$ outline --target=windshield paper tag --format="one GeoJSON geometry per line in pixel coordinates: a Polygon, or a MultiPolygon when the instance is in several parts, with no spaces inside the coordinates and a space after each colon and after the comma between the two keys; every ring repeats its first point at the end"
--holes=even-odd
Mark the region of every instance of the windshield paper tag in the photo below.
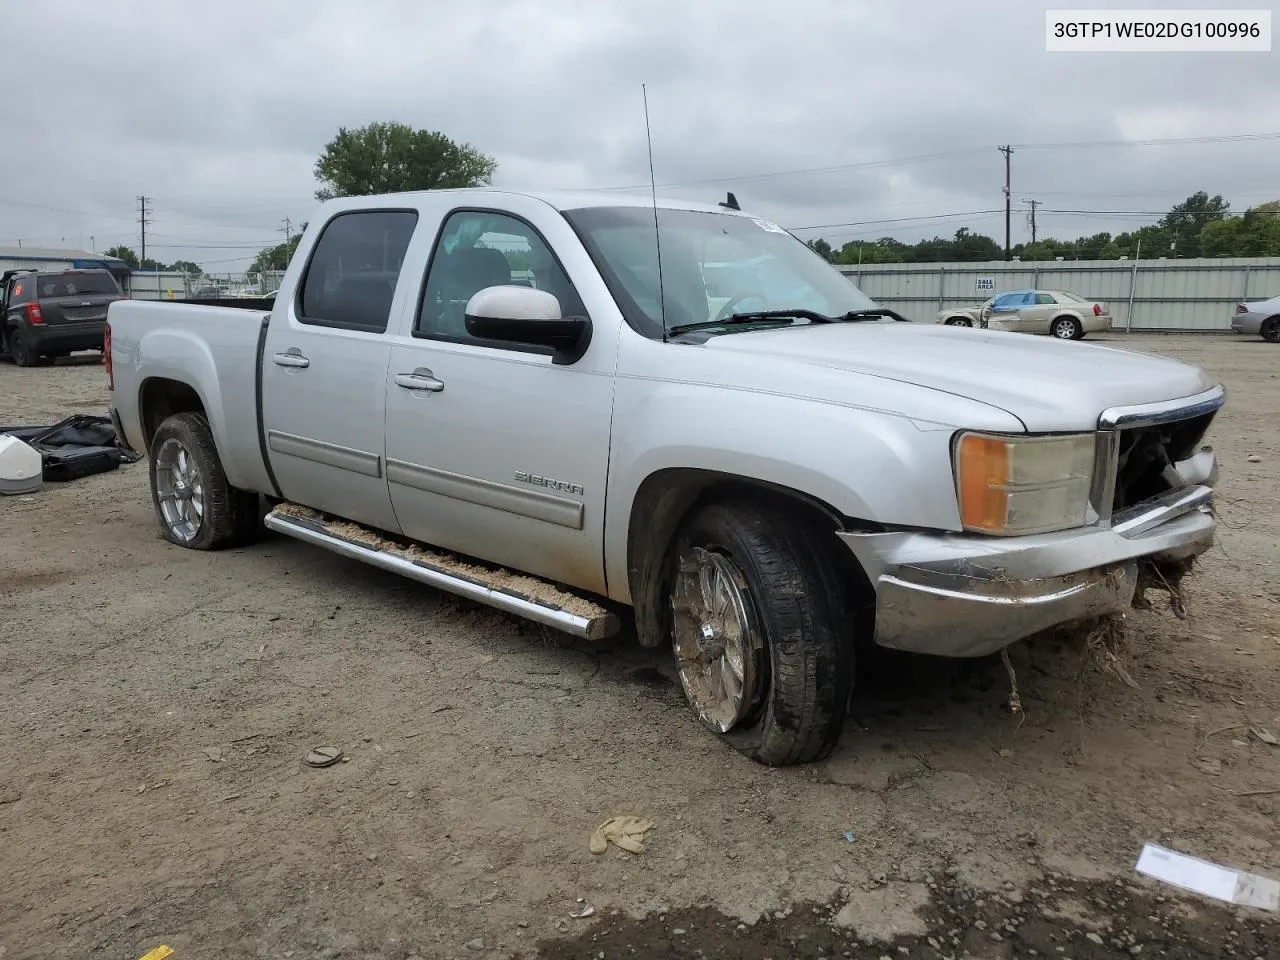
{"type": "Polygon", "coordinates": [[[754,223],[766,231],[777,233],[787,233],[784,229],[773,223],[764,220],[752,218],[754,223]]]}

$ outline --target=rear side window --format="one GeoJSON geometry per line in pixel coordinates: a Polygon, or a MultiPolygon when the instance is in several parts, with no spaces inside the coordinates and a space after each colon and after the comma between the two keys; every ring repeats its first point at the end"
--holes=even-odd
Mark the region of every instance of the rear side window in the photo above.
{"type": "Polygon", "coordinates": [[[1045,293],[1038,293],[1036,296],[1036,302],[1040,305],[1048,305],[1057,303],[1053,295],[1045,293]]]}
{"type": "Polygon", "coordinates": [[[315,246],[303,280],[298,319],[303,323],[382,333],[386,331],[392,301],[404,256],[417,223],[417,212],[409,210],[379,210],[340,213],[326,224],[315,246]]]}

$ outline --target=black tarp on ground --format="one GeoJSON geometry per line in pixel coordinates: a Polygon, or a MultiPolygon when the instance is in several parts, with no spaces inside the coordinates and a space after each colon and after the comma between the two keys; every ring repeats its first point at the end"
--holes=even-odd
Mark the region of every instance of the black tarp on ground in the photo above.
{"type": "Polygon", "coordinates": [[[32,426],[0,427],[0,435],[7,434],[21,439],[41,454],[44,481],[60,482],[117,469],[121,463],[129,463],[140,459],[142,455],[123,450],[109,418],[104,416],[74,415],[50,426],[32,426]]]}

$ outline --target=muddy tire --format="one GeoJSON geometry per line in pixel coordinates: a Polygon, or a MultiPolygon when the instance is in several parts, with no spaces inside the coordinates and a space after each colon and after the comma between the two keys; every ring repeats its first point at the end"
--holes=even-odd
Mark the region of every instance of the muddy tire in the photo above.
{"type": "Polygon", "coordinates": [[[853,680],[853,645],[848,634],[845,592],[831,556],[830,540],[794,514],[750,501],[705,506],[685,524],[676,537],[670,592],[673,626],[672,639],[678,676],[687,698],[700,722],[750,759],[772,766],[806,763],[827,757],[840,737],[853,680]]]}
{"type": "Polygon", "coordinates": [[[232,486],[227,480],[207,421],[201,413],[186,412],[171,416],[161,424],[149,446],[149,479],[155,511],[164,537],[171,542],[189,549],[213,550],[242,545],[256,539],[260,529],[259,496],[232,486]]]}

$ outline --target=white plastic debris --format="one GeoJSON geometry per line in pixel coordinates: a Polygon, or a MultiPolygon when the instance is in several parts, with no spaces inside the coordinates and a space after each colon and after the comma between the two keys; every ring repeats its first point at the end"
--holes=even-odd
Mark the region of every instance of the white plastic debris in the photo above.
{"type": "Polygon", "coordinates": [[[1136,867],[1137,872],[1180,888],[1229,903],[1280,913],[1280,881],[1259,875],[1226,867],[1151,844],[1145,844],[1136,867]]]}
{"type": "Polygon", "coordinates": [[[27,443],[10,435],[0,435],[0,494],[7,495],[29,494],[41,490],[43,479],[43,468],[41,455],[27,443]]]}

